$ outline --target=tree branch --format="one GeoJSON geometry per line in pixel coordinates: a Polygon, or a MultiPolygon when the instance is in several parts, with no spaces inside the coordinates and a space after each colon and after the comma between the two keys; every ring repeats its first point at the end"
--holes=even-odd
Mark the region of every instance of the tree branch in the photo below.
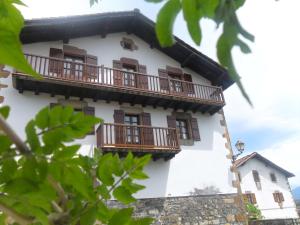
{"type": "Polygon", "coordinates": [[[14,131],[7,122],[1,114],[0,115],[0,129],[4,131],[4,132],[16,146],[19,151],[24,154],[29,154],[31,153],[29,149],[25,143],[22,140],[14,131]]]}
{"type": "Polygon", "coordinates": [[[12,209],[0,202],[0,211],[4,212],[7,216],[10,216],[14,220],[21,225],[25,225],[32,224],[33,222],[33,220],[20,214],[14,210],[12,209]]]}

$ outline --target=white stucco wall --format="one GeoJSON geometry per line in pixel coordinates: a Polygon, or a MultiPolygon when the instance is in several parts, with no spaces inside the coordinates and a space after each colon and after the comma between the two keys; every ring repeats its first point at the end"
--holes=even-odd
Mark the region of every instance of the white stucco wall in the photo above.
{"type": "MultiPolygon", "coordinates": [[[[201,141],[197,142],[192,146],[182,146],[182,151],[169,161],[159,160],[151,163],[147,166],[146,171],[151,178],[143,182],[148,188],[140,193],[136,196],[145,198],[150,197],[177,196],[186,195],[195,188],[201,189],[212,185],[223,193],[233,193],[237,191],[232,186],[232,174],[229,169],[230,165],[230,161],[226,158],[228,151],[225,147],[226,139],[222,137],[225,128],[220,125],[221,115],[217,113],[212,116],[206,114],[196,113],[191,116],[198,118],[198,124],[200,131],[201,141]]],[[[129,35],[123,34],[112,34],[103,39],[99,36],[84,38],[72,39],[69,44],[77,47],[86,49],[88,53],[98,56],[98,64],[103,64],[106,66],[112,66],[112,60],[127,57],[139,60],[139,63],[147,66],[147,73],[157,75],[158,68],[165,68],[166,65],[180,67],[179,63],[155,49],[151,49],[148,45],[138,38],[131,35],[129,37],[133,39],[138,46],[138,51],[132,51],[124,50],[120,45],[121,38],[129,35]]],[[[5,95],[5,104],[9,104],[12,108],[9,122],[24,139],[24,128],[27,121],[34,116],[37,111],[50,103],[65,98],[62,96],[56,96],[52,98],[47,94],[34,95],[33,93],[26,91],[22,94],[12,88],[11,77],[0,82],[9,84],[9,88],[1,90],[1,95],[5,95]]],[[[108,104],[103,101],[94,102],[90,99],[84,99],[89,105],[95,107],[96,116],[103,118],[105,122],[113,122],[113,111],[121,107],[118,103],[112,102],[108,104]]],[[[49,56],[49,47],[62,48],[62,41],[53,42],[29,44],[24,46],[24,52],[38,55],[49,56]]],[[[151,113],[152,126],[167,127],[167,115],[171,115],[171,110],[165,110],[159,107],[155,109],[149,106],[142,109],[145,112],[151,113]]],[[[79,142],[85,146],[84,149],[88,152],[91,145],[96,145],[96,136],[88,136],[79,142]]],[[[208,83],[210,82],[187,68],[183,68],[185,72],[192,74],[194,83],[208,83]]],[[[127,106],[131,107],[123,103],[122,107],[127,106]]],[[[80,100],[72,97],[70,99],[80,100]]],[[[138,108],[143,108],[140,106],[134,106],[138,108]]]]}
{"type": "Polygon", "coordinates": [[[263,215],[265,219],[288,218],[298,218],[296,211],[296,207],[291,193],[289,184],[288,180],[284,174],[277,170],[254,158],[250,160],[243,165],[238,168],[239,173],[240,172],[242,180],[241,183],[241,187],[244,194],[249,191],[255,194],[257,200],[257,204],[263,215]],[[282,208],[274,201],[273,194],[275,191],[282,192],[284,197],[283,207],[282,208]],[[258,171],[260,178],[262,190],[258,190],[254,181],[252,173],[252,169],[258,171]],[[270,173],[274,173],[278,181],[275,183],[271,181],[270,173]]]}

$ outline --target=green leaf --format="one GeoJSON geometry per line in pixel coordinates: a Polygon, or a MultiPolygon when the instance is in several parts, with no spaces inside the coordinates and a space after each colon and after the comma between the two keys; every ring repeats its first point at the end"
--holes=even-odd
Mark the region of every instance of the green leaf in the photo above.
{"type": "Polygon", "coordinates": [[[134,161],[133,154],[130,152],[129,152],[123,162],[123,166],[125,170],[126,171],[128,172],[134,165],[134,161]]]}
{"type": "Polygon", "coordinates": [[[121,162],[118,154],[116,154],[112,157],[111,168],[112,166],[112,171],[115,175],[121,177],[124,172],[124,170],[123,170],[121,162]]]}
{"type": "Polygon", "coordinates": [[[250,48],[246,43],[239,39],[237,41],[237,45],[239,46],[241,51],[245,54],[247,54],[251,53],[251,49],[250,48]]]}
{"type": "Polygon", "coordinates": [[[2,160],[2,164],[0,176],[0,181],[2,182],[6,182],[12,179],[14,176],[17,170],[17,165],[16,161],[12,158],[7,158],[9,159],[2,160]]]}
{"type": "Polygon", "coordinates": [[[43,129],[47,128],[49,124],[49,107],[46,107],[44,108],[38,112],[35,118],[35,122],[38,128],[43,129]]]}
{"type": "Polygon", "coordinates": [[[32,119],[26,126],[25,131],[27,136],[27,140],[30,146],[32,151],[37,152],[37,149],[39,149],[40,145],[39,139],[37,135],[37,133],[35,127],[35,123],[32,119]]]}
{"type": "Polygon", "coordinates": [[[128,204],[136,201],[136,199],[132,197],[131,192],[124,187],[122,186],[120,186],[115,189],[114,188],[113,195],[118,201],[119,201],[124,204],[128,204]]]}
{"type": "Polygon", "coordinates": [[[99,203],[98,201],[97,208],[98,210],[97,217],[100,221],[106,224],[107,224],[107,223],[111,217],[111,212],[107,207],[101,200],[99,203]]]}
{"type": "Polygon", "coordinates": [[[172,45],[174,40],[173,39],[173,26],[176,18],[181,9],[181,5],[180,0],[168,0],[159,12],[156,20],[156,24],[155,28],[158,40],[159,40],[161,46],[164,47],[168,47],[172,45]]]}
{"type": "Polygon", "coordinates": [[[202,15],[198,12],[197,7],[197,0],[182,0],[182,7],[184,18],[187,24],[188,30],[194,42],[198,45],[200,45],[201,39],[201,31],[199,23],[200,15],[202,15]]]}
{"type": "Polygon", "coordinates": [[[10,107],[8,106],[2,106],[4,107],[0,107],[0,113],[6,120],[8,118],[10,110],[10,107]]]}
{"type": "Polygon", "coordinates": [[[49,125],[50,129],[51,127],[55,127],[61,125],[60,116],[61,118],[62,110],[63,110],[62,106],[58,105],[59,106],[56,106],[50,109],[49,116],[49,125]]]}
{"type": "Polygon", "coordinates": [[[133,212],[133,208],[125,208],[116,212],[109,221],[108,225],[127,225],[131,218],[133,212]]]}
{"type": "Polygon", "coordinates": [[[129,175],[130,177],[136,179],[141,180],[150,178],[148,176],[148,175],[143,172],[142,169],[137,169],[135,170],[131,173],[129,175]]]}
{"type": "Polygon", "coordinates": [[[37,188],[35,184],[34,184],[30,181],[26,179],[22,178],[16,178],[7,183],[7,184],[4,188],[5,192],[15,195],[18,195],[16,196],[23,194],[37,190],[37,188]]]}
{"type": "Polygon", "coordinates": [[[0,148],[0,152],[1,154],[6,151],[10,149],[10,147],[12,144],[11,140],[6,136],[2,135],[0,135],[0,144],[1,142],[0,148]]]}
{"type": "Polygon", "coordinates": [[[55,151],[53,157],[54,159],[61,160],[69,159],[75,156],[81,146],[79,145],[74,145],[70,146],[66,146],[60,150],[59,151],[55,151]]]}
{"type": "Polygon", "coordinates": [[[93,206],[95,207],[90,207],[82,216],[81,214],[80,220],[80,224],[83,225],[93,225],[95,223],[97,216],[97,207],[93,206]]]}
{"type": "Polygon", "coordinates": [[[210,1],[204,0],[197,0],[197,8],[201,14],[205,17],[212,18],[210,19],[214,18],[216,11],[218,5],[220,0],[208,0],[210,1]]]}
{"type": "Polygon", "coordinates": [[[111,196],[108,190],[107,186],[106,186],[102,184],[103,185],[98,186],[97,188],[99,192],[99,193],[103,198],[107,200],[111,198],[111,196]]]}
{"type": "Polygon", "coordinates": [[[36,77],[40,77],[31,67],[28,63],[24,56],[22,51],[22,47],[21,43],[19,39],[19,34],[24,24],[24,20],[21,14],[17,8],[12,3],[20,3],[20,1],[2,0],[0,3],[0,10],[1,8],[0,17],[0,38],[1,42],[0,49],[0,64],[8,65],[13,67],[24,73],[32,75],[36,77]]]}
{"type": "Polygon", "coordinates": [[[139,158],[137,158],[139,157],[135,158],[137,162],[137,166],[139,167],[143,167],[148,164],[152,157],[151,154],[146,154],[148,155],[145,155],[139,158]]]}
{"type": "Polygon", "coordinates": [[[131,178],[127,178],[122,181],[122,186],[124,187],[132,193],[135,193],[139,191],[140,190],[145,189],[145,186],[134,183],[133,182],[131,178]]]}
{"type": "Polygon", "coordinates": [[[98,177],[104,184],[109,186],[113,185],[114,181],[113,173],[112,168],[112,162],[113,162],[112,158],[113,158],[111,153],[107,153],[109,154],[106,154],[99,160],[97,172],[98,177]]]}
{"type": "Polygon", "coordinates": [[[74,112],[73,108],[70,106],[65,106],[64,108],[63,106],[63,111],[61,115],[61,123],[68,123],[70,120],[74,112]]]}
{"type": "Polygon", "coordinates": [[[80,169],[79,167],[75,166],[71,165],[73,166],[64,167],[64,179],[65,183],[71,186],[86,198],[90,200],[94,200],[91,193],[93,189],[92,186],[92,182],[91,178],[80,169]]]}

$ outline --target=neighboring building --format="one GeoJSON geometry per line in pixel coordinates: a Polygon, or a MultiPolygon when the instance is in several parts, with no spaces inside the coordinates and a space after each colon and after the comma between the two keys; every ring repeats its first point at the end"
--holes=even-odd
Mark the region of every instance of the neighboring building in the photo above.
{"type": "Polygon", "coordinates": [[[288,180],[288,178],[293,177],[294,175],[255,152],[236,161],[235,165],[238,171],[238,175],[245,201],[253,204],[257,204],[263,215],[264,219],[275,219],[298,218],[295,202],[293,198],[288,180]]]}
{"type": "Polygon", "coordinates": [[[80,141],[88,152],[93,146],[97,146],[105,152],[117,152],[123,155],[130,151],[140,155],[151,152],[154,160],[145,168],[150,178],[143,183],[148,187],[138,194],[137,198],[153,198],[185,196],[196,188],[206,190],[210,189],[219,194],[236,194],[237,190],[233,186],[233,176],[230,169],[232,156],[224,115],[222,109],[225,104],[223,91],[233,84],[226,70],[215,62],[177,38],[173,47],[161,48],[157,41],[153,22],[134,9],[133,11],[53,18],[28,20],[21,34],[21,39],[25,56],[34,69],[43,76],[44,80],[36,80],[15,70],[11,78],[3,79],[9,87],[0,92],[5,98],[4,103],[11,105],[10,123],[23,138],[25,124],[43,107],[57,104],[74,106],[76,110],[103,118],[105,123],[95,128],[94,132],[80,141]]]}

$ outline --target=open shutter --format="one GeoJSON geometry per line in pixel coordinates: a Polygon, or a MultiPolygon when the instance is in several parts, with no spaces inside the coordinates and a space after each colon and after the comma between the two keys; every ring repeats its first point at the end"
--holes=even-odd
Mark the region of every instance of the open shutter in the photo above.
{"type": "Polygon", "coordinates": [[[284,202],[284,200],[283,193],[278,193],[279,195],[279,200],[280,202],[284,202]]]}
{"type": "Polygon", "coordinates": [[[162,69],[158,69],[158,73],[160,78],[159,80],[160,84],[160,89],[166,91],[170,90],[169,89],[169,86],[168,75],[167,71],[162,69]]]}
{"type": "Polygon", "coordinates": [[[254,193],[251,194],[252,204],[256,204],[257,202],[256,197],[254,193]]]}
{"type": "MultiPolygon", "coordinates": [[[[121,71],[115,70],[114,69],[113,74],[114,85],[122,86],[123,84],[123,73],[121,71]]],[[[122,65],[121,61],[115,60],[113,60],[113,68],[121,70],[122,69],[122,65]]]]}
{"type": "Polygon", "coordinates": [[[97,56],[90,55],[86,55],[86,56],[85,60],[86,64],[90,64],[86,66],[86,74],[87,78],[95,78],[93,79],[97,78],[98,71],[97,64],[98,63],[97,60],[97,56]],[[95,65],[96,66],[91,66],[91,65],[95,65]]]}
{"type": "MultiPolygon", "coordinates": [[[[188,93],[189,94],[193,94],[195,93],[194,86],[192,83],[184,83],[184,91],[188,93]]],[[[189,74],[183,74],[183,80],[188,82],[192,82],[192,76],[189,74]]]]}
{"type": "MultiPolygon", "coordinates": [[[[125,134],[125,126],[115,125],[115,138],[116,144],[125,144],[125,137],[124,132],[125,134]]],[[[114,122],[117,124],[124,124],[125,114],[123,110],[114,110],[114,122]]]]}
{"type": "MultiPolygon", "coordinates": [[[[142,131],[143,138],[144,142],[144,144],[149,145],[154,145],[154,140],[153,129],[152,127],[146,128],[144,127],[142,131]]],[[[150,113],[142,113],[141,115],[142,121],[142,125],[149,126],[151,126],[151,117],[150,113]]]]}
{"type": "Polygon", "coordinates": [[[63,73],[64,66],[63,61],[59,61],[62,60],[63,60],[64,56],[63,51],[62,49],[50,48],[50,52],[49,54],[50,58],[56,58],[61,60],[50,59],[49,62],[49,71],[50,73],[54,73],[61,76],[63,73]]]}
{"type": "Polygon", "coordinates": [[[192,136],[194,141],[198,141],[202,140],[200,138],[200,134],[198,126],[198,123],[196,118],[191,118],[191,124],[192,136]]]}
{"type": "Polygon", "coordinates": [[[248,203],[250,201],[248,199],[248,195],[247,194],[243,194],[243,197],[244,203],[248,203]]]}
{"type": "Polygon", "coordinates": [[[273,197],[275,202],[279,203],[278,193],[273,193],[273,197]]]}
{"type": "MultiPolygon", "coordinates": [[[[95,109],[96,108],[87,106],[83,108],[83,112],[86,116],[87,115],[95,116],[95,109]]],[[[93,127],[91,132],[88,134],[95,134],[95,127],[93,127]]]]}
{"type": "Polygon", "coordinates": [[[176,117],[174,116],[167,116],[167,123],[169,128],[176,128],[176,117]]]}
{"type": "Polygon", "coordinates": [[[137,84],[138,88],[147,89],[148,89],[148,76],[145,74],[147,74],[146,67],[145,65],[140,65],[138,66],[139,72],[139,73],[144,74],[146,75],[138,75],[137,84]]]}

